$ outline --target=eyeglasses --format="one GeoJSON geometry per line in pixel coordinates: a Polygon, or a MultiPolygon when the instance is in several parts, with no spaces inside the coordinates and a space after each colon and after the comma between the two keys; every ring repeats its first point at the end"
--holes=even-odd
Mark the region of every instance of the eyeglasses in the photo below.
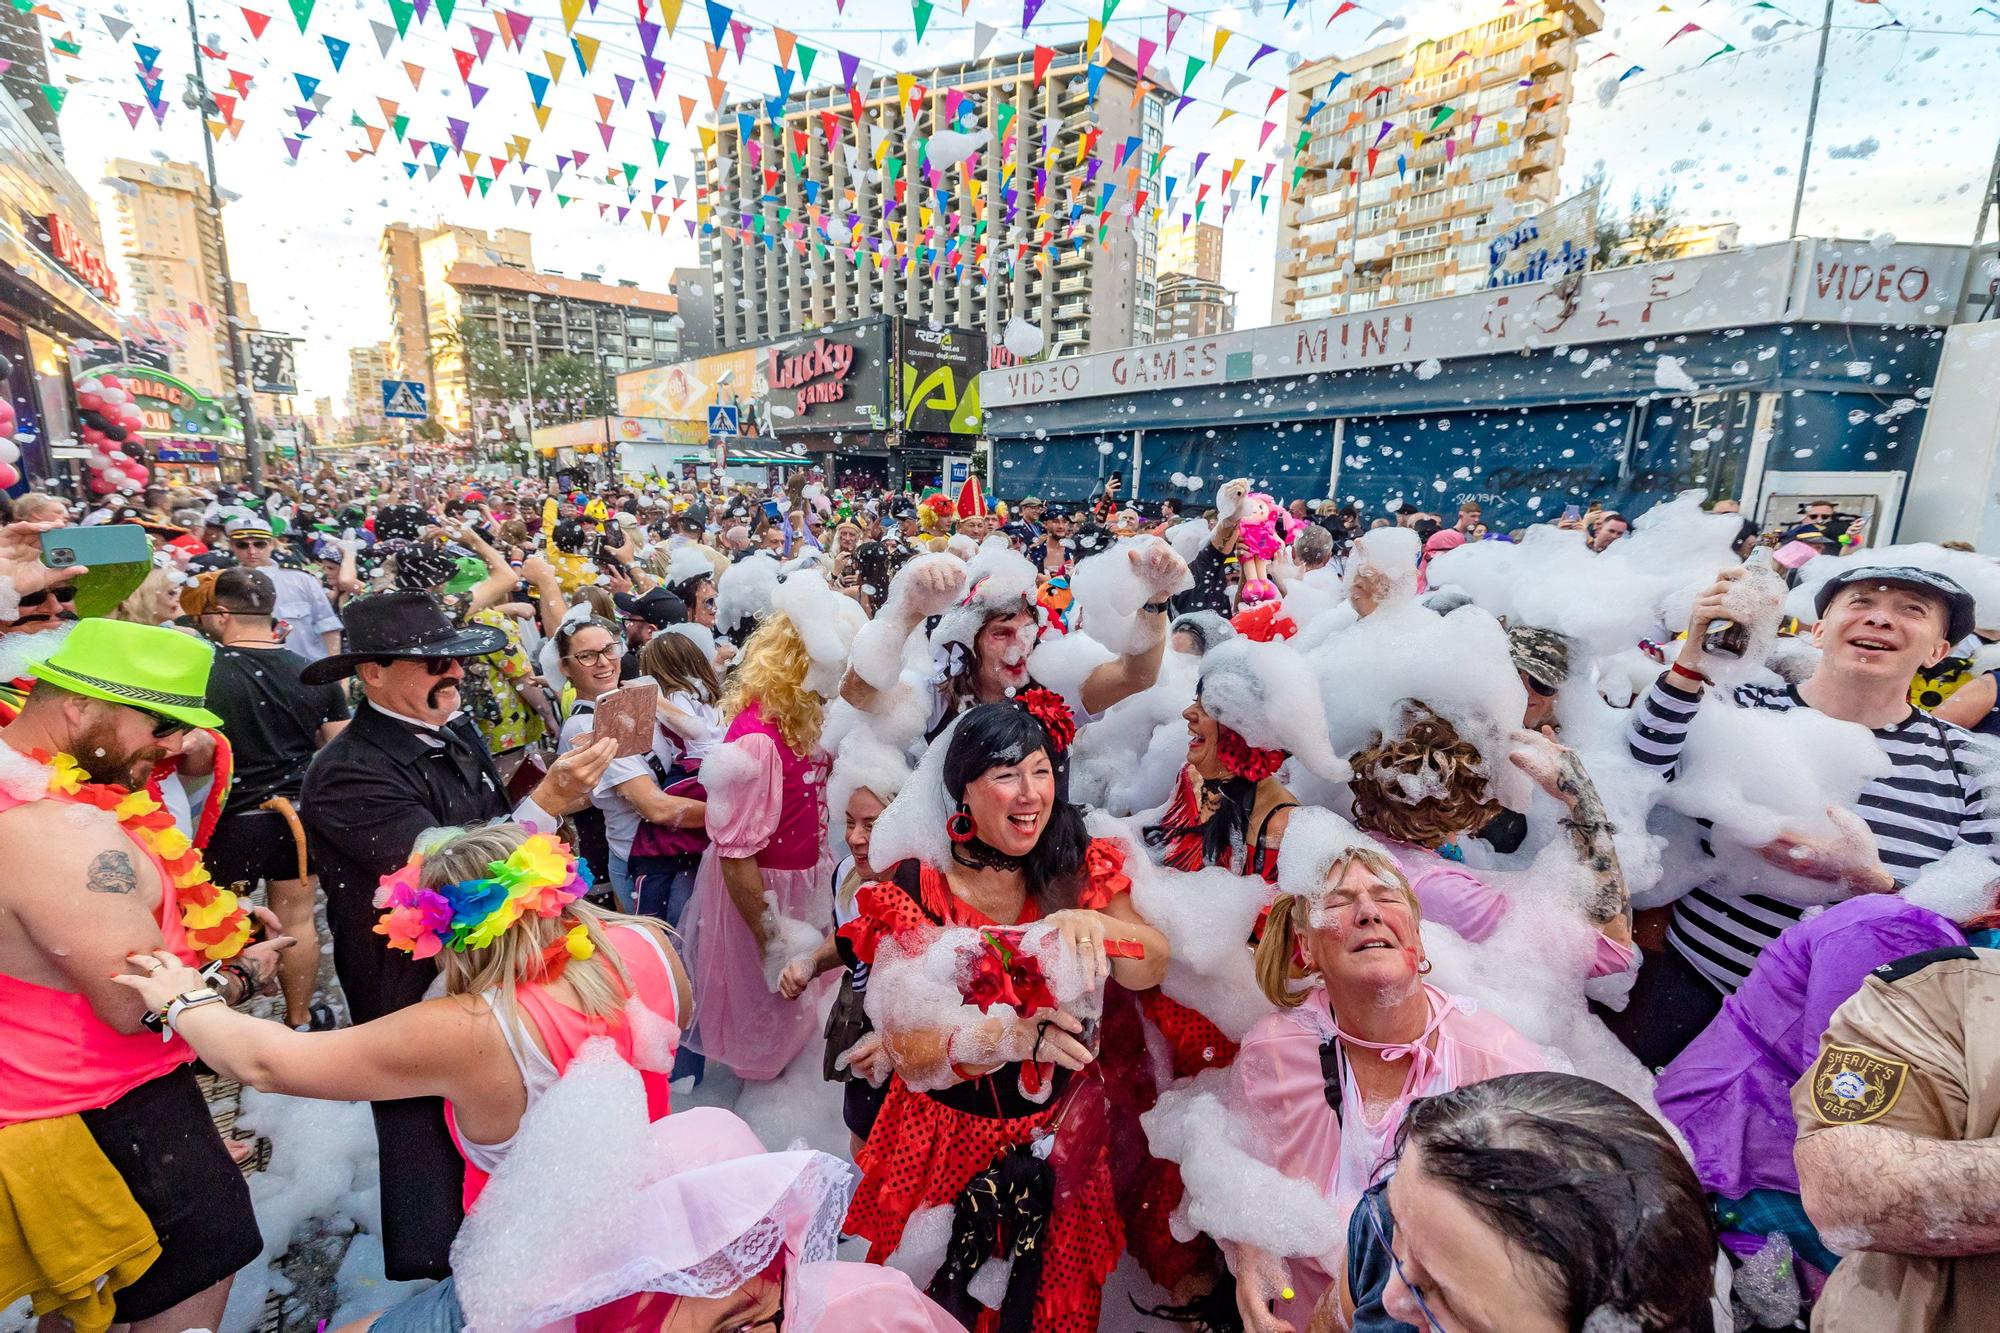
{"type": "Polygon", "coordinates": [[[567,655],[569,660],[572,660],[587,668],[597,668],[607,663],[619,660],[623,654],[622,647],[615,645],[595,650],[588,650],[567,655]]]}
{"type": "MultiPolygon", "coordinates": [[[[1410,1280],[1402,1269],[1383,1222],[1386,1191],[1364,1194],[1362,1204],[1377,1242],[1389,1257],[1397,1277],[1409,1291],[1433,1333],[1446,1333],[1442,1325],[1429,1307],[1419,1286],[1410,1280]]],[[[1393,1226],[1393,1215],[1389,1219],[1393,1226]]]]}

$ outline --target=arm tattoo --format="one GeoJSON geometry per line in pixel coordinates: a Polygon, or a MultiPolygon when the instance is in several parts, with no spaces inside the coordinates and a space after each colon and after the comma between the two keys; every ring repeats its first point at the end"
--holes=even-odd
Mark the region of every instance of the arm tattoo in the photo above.
{"type": "Polygon", "coordinates": [[[1613,830],[1601,800],[1577,756],[1572,752],[1564,754],[1559,788],[1571,802],[1571,816],[1566,822],[1579,860],[1590,874],[1592,889],[1585,908],[1588,918],[1599,927],[1629,913],[1627,888],[1612,837],[1613,830]]]}
{"type": "Polygon", "coordinates": [[[85,887],[91,892],[123,895],[133,893],[137,886],[136,872],[128,855],[124,851],[108,850],[98,854],[87,867],[85,887]]]}

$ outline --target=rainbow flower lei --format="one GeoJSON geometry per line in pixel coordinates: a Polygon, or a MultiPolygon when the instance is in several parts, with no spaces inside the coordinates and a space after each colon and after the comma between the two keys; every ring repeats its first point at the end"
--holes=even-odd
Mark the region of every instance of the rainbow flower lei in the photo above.
{"type": "Polygon", "coordinates": [[[48,755],[38,752],[29,756],[50,768],[49,790],[112,813],[127,834],[157,857],[170,878],[189,947],[213,962],[234,957],[251,941],[252,929],[248,911],[233,891],[212,882],[198,851],[164,807],[145,790],[130,790],[113,784],[93,782],[73,757],[63,753],[48,755]]]}
{"type": "MultiPolygon", "coordinates": [[[[560,840],[538,833],[530,836],[504,860],[490,863],[486,878],[464,880],[431,889],[420,886],[421,856],[382,879],[373,900],[376,907],[386,909],[374,930],[387,938],[389,947],[411,953],[416,960],[430,958],[447,946],[456,952],[489,947],[526,914],[553,919],[570,903],[590,891],[590,872],[560,840]]],[[[564,936],[568,954],[579,959],[590,956],[592,945],[581,925],[564,936]]]]}

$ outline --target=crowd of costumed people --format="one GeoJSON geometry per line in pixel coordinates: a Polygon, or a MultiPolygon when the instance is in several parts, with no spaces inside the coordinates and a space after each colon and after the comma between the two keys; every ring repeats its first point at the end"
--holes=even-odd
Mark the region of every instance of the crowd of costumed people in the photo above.
{"type": "Polygon", "coordinates": [[[1992,861],[2000,564],[1959,544],[1868,545],[1867,525],[1818,501],[1770,531],[1694,493],[1629,516],[1599,507],[1503,533],[1480,513],[1367,515],[1227,481],[1204,512],[1130,504],[1115,479],[1085,504],[789,481],[485,477],[365,465],[246,492],[109,483],[94,501],[28,493],[0,536],[0,949],[0,1305],[84,1333],[254,1328],[284,1250],[329,1187],[378,1268],[346,1303],[345,1328],[783,1333],[1071,1333],[1178,1328],[1256,1333],[1710,1333],[1986,1329],[2000,1303],[1999,1027],[2000,868],[1992,861]],[[133,528],[153,554],[121,573],[44,562],[47,533],[133,528]],[[219,1095],[290,1125],[277,1148],[214,1127],[219,1095]],[[359,1134],[304,1130],[358,1103],[359,1134]]]}

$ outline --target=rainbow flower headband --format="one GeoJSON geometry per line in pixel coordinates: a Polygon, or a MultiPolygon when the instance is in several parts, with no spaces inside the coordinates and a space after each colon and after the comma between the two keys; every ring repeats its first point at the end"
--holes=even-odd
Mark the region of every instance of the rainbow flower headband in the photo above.
{"type": "MultiPolygon", "coordinates": [[[[490,863],[486,878],[464,880],[429,890],[418,883],[423,859],[419,856],[382,880],[373,900],[376,907],[386,909],[374,930],[387,937],[389,946],[425,960],[446,947],[458,952],[489,947],[526,914],[552,919],[592,887],[588,867],[576,860],[562,841],[539,833],[530,836],[504,860],[490,863]]],[[[578,924],[564,940],[572,957],[587,958],[592,949],[586,930],[578,924]]]]}

